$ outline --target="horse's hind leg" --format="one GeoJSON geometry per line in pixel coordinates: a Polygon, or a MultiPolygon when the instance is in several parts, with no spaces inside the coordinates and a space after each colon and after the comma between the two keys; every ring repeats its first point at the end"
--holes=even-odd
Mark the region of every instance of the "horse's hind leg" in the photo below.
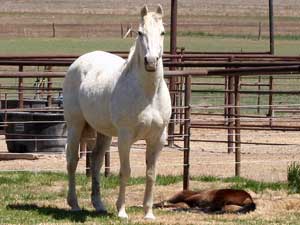
{"type": "Polygon", "coordinates": [[[69,187],[68,192],[67,201],[69,205],[73,211],[77,211],[80,210],[77,199],[76,191],[76,187],[75,174],[79,158],[78,154],[79,144],[83,128],[84,128],[84,123],[80,124],[76,124],[78,125],[76,127],[69,123],[68,126],[67,148],[66,150],[67,166],[67,167],[69,183],[69,187]]]}
{"type": "Polygon", "coordinates": [[[102,213],[106,213],[106,210],[101,200],[100,182],[99,173],[100,170],[103,164],[105,153],[109,149],[111,142],[111,137],[108,137],[97,132],[96,145],[92,153],[91,162],[92,187],[92,191],[91,198],[92,203],[97,212],[102,213]]]}

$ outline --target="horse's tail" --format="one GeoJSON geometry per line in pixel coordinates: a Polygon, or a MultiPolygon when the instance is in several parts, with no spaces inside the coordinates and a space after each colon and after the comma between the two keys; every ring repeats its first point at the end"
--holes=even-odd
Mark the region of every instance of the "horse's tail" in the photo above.
{"type": "Polygon", "coordinates": [[[234,212],[238,214],[243,214],[248,213],[255,210],[256,209],[256,205],[253,201],[252,203],[242,206],[241,208],[234,212]]]}

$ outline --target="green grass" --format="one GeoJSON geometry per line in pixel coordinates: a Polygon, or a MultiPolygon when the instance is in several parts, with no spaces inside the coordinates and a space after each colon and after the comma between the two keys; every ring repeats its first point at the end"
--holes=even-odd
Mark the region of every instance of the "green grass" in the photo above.
{"type": "MultiPolygon", "coordinates": [[[[0,49],[1,55],[12,54],[80,54],[96,50],[128,50],[134,44],[134,39],[122,39],[117,37],[111,38],[86,39],[66,38],[22,38],[0,39],[0,49]]],[[[189,51],[233,51],[237,52],[246,51],[268,51],[269,47],[268,40],[264,39],[259,41],[254,39],[234,37],[216,36],[195,36],[178,36],[178,40],[177,47],[184,47],[189,51]]],[[[286,39],[283,38],[276,41],[276,54],[283,55],[300,55],[300,50],[294,46],[299,46],[300,40],[286,39]]],[[[165,51],[168,51],[169,47],[169,37],[166,35],[165,44],[165,51]]]]}
{"type": "MultiPolygon", "coordinates": [[[[80,202],[87,202],[88,204],[81,212],[71,212],[64,205],[67,188],[67,174],[59,173],[6,172],[0,172],[0,224],[84,224],[124,224],[124,221],[119,220],[116,216],[116,211],[113,205],[106,204],[110,213],[113,213],[106,216],[101,216],[96,213],[89,204],[90,195],[90,180],[84,175],[80,173],[77,177],[77,188],[80,202]]],[[[265,190],[287,190],[287,183],[271,183],[259,182],[242,178],[221,178],[210,176],[203,176],[201,177],[193,177],[192,180],[207,182],[222,182],[229,183],[232,188],[252,190],[256,192],[261,192],[265,190]]],[[[237,224],[264,224],[269,221],[257,216],[250,220],[244,217],[232,219],[231,217],[209,216],[204,216],[204,221],[220,224],[226,224],[230,223],[237,224]]],[[[103,176],[101,181],[102,187],[103,198],[110,197],[112,191],[117,191],[118,187],[118,180],[117,176],[111,176],[107,178],[103,176]]],[[[157,181],[157,185],[167,185],[182,182],[182,176],[158,176],[157,181]]],[[[288,213],[283,217],[274,219],[270,222],[278,222],[275,224],[282,224],[286,220],[290,224],[297,224],[300,214],[298,213],[288,213]]],[[[135,185],[144,184],[145,177],[130,178],[129,185],[135,185]]],[[[128,208],[128,213],[132,215],[138,214],[142,216],[142,208],[133,206],[128,208]]],[[[156,210],[157,216],[169,216],[171,217],[179,212],[172,212],[156,210]]],[[[140,222],[136,222],[129,220],[128,224],[145,224],[140,222]]],[[[182,223],[182,221],[177,222],[182,223]]]]}
{"type": "Polygon", "coordinates": [[[295,162],[292,162],[288,167],[288,176],[287,178],[288,182],[288,186],[292,193],[300,193],[300,164],[295,162]]]}
{"type": "Polygon", "coordinates": [[[124,50],[128,50],[132,44],[132,40],[127,39],[113,38],[89,39],[62,38],[29,38],[31,39],[23,38],[18,38],[16,39],[0,39],[0,49],[1,55],[10,54],[81,54],[87,52],[98,50],[118,50],[122,51],[124,50]]]}
{"type": "Polygon", "coordinates": [[[262,182],[244,178],[240,177],[219,178],[218,177],[210,176],[203,176],[199,177],[192,177],[192,180],[200,181],[205,182],[217,182],[231,183],[229,188],[238,189],[246,189],[251,190],[257,193],[260,192],[267,190],[288,190],[288,186],[287,183],[281,182],[262,182]]]}
{"type": "MultiPolygon", "coordinates": [[[[114,214],[107,216],[99,216],[90,208],[85,209],[80,213],[71,212],[67,209],[54,206],[50,203],[61,202],[65,202],[65,198],[67,189],[67,178],[66,174],[60,173],[48,173],[44,172],[39,174],[28,172],[0,172],[0,224],[20,224],[59,223],[83,223],[120,224],[124,224],[116,217],[115,208],[109,204],[107,209],[114,214]]],[[[84,199],[89,200],[90,196],[90,179],[82,174],[77,174],[77,188],[80,201],[84,199]]],[[[101,184],[103,195],[108,195],[109,190],[117,189],[119,184],[118,177],[114,175],[101,178],[101,184]]],[[[179,182],[183,179],[179,176],[157,176],[157,185],[168,185],[179,182]]],[[[129,179],[129,186],[134,185],[144,184],[146,178],[140,177],[129,179]]],[[[140,213],[142,209],[133,207],[127,210],[132,213],[140,213]]],[[[139,224],[131,222],[130,224],[139,224]]]]}

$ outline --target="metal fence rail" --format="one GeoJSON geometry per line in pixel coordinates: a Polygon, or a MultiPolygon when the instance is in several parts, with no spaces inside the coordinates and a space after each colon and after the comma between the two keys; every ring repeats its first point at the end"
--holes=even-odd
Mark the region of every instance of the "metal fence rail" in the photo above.
{"type": "MultiPolygon", "coordinates": [[[[242,141],[243,135],[241,130],[272,131],[300,131],[299,119],[297,115],[300,111],[299,104],[277,104],[274,98],[278,95],[299,96],[300,92],[295,84],[293,89],[286,89],[286,84],[289,78],[299,80],[300,62],[300,57],[281,57],[258,54],[237,54],[233,55],[221,54],[216,55],[212,54],[188,53],[182,54],[176,55],[164,54],[165,69],[165,76],[169,84],[175,79],[174,85],[170,87],[170,92],[173,99],[173,116],[170,122],[172,128],[169,133],[168,140],[174,143],[174,148],[178,149],[183,152],[183,160],[184,188],[187,189],[189,185],[190,167],[190,145],[194,142],[227,144],[227,152],[235,152],[235,174],[239,177],[241,169],[241,147],[246,145],[295,146],[300,144],[290,143],[280,144],[276,143],[252,142],[242,141]],[[217,137],[213,139],[197,138],[191,137],[191,132],[198,129],[227,130],[226,138],[221,140],[217,137]],[[195,99],[196,94],[205,99],[216,100],[221,104],[207,105],[199,104],[195,99]],[[247,98],[252,99],[254,95],[258,100],[258,96],[267,96],[267,102],[258,101],[254,104],[240,104],[247,98]],[[244,110],[256,109],[257,113],[245,113],[244,110]],[[280,84],[282,89],[278,90],[275,86],[280,84]],[[176,70],[168,70],[168,67],[174,67],[176,70]],[[211,90],[212,86],[220,88],[211,90]],[[189,66],[194,68],[188,71],[189,66]],[[214,68],[220,66],[219,70],[214,68]]],[[[2,106],[0,110],[3,115],[13,112],[55,112],[62,113],[63,109],[54,102],[61,94],[61,86],[65,73],[65,69],[61,68],[69,65],[76,58],[72,56],[57,56],[26,56],[0,57],[0,64],[4,71],[0,72],[0,79],[6,82],[1,82],[0,93],[2,106]],[[32,97],[37,95],[41,96],[45,103],[43,107],[29,108],[26,105],[27,96],[32,97]],[[7,101],[14,98],[19,101],[17,107],[7,108],[7,101]],[[43,85],[33,87],[34,79],[43,80],[43,85]],[[45,71],[37,71],[35,67],[46,66],[45,71]],[[17,71],[11,70],[14,65],[17,71]]],[[[66,137],[46,137],[37,134],[33,139],[29,136],[25,138],[19,138],[18,142],[27,141],[43,141],[50,139],[62,139],[66,137]]],[[[47,121],[28,121],[8,122],[4,120],[1,125],[3,133],[9,124],[43,123],[47,121]]],[[[106,167],[106,174],[110,173],[109,154],[107,154],[106,167]]],[[[10,137],[5,140],[9,142],[15,140],[13,132],[10,137]]],[[[126,52],[118,52],[125,57],[126,52]]]]}

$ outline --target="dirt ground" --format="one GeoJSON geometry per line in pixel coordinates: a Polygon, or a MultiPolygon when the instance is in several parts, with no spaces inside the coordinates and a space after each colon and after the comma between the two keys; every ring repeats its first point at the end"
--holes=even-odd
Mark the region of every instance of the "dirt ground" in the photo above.
{"type": "MultiPolygon", "coordinates": [[[[298,132],[283,132],[275,131],[269,132],[257,131],[253,132],[245,130],[242,134],[242,141],[247,142],[277,143],[280,144],[291,144],[286,146],[282,145],[277,146],[255,145],[242,145],[242,149],[241,176],[257,180],[266,181],[285,181],[287,178],[287,166],[294,161],[300,161],[300,141],[298,132]]],[[[193,176],[210,175],[224,177],[234,176],[235,166],[234,161],[236,155],[227,153],[227,144],[219,143],[191,142],[190,163],[190,174],[193,176]]],[[[37,154],[40,158],[34,161],[27,160],[0,161],[0,170],[10,170],[49,171],[66,171],[65,153],[55,154],[51,153],[45,154],[37,154]]],[[[174,148],[165,147],[160,156],[158,166],[158,174],[181,175],[183,170],[183,153],[182,149],[183,143],[178,142],[174,148]]],[[[145,172],[145,143],[141,141],[133,145],[131,153],[132,176],[144,176],[145,172]]],[[[211,130],[198,130],[192,130],[192,139],[213,140],[226,140],[226,135],[225,131],[211,130]]],[[[118,173],[119,165],[118,155],[116,146],[118,141],[114,139],[111,148],[111,171],[116,174],[118,173]]],[[[85,172],[85,156],[79,160],[78,172],[85,172]]],[[[2,152],[6,151],[6,144],[2,136],[0,144],[0,148],[2,152]]]]}

